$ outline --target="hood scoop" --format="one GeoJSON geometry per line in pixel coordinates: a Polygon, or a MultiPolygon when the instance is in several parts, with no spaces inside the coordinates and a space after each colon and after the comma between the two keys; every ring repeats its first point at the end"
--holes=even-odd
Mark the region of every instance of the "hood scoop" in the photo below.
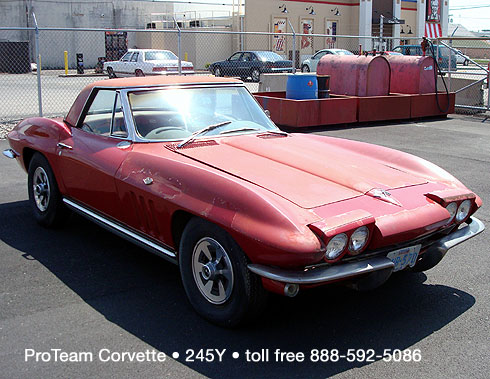
{"type": "Polygon", "coordinates": [[[288,137],[288,135],[287,134],[277,133],[262,133],[264,134],[259,134],[258,133],[257,138],[265,139],[282,138],[288,137]]]}
{"type": "Polygon", "coordinates": [[[218,145],[218,143],[214,140],[197,140],[199,141],[194,141],[180,148],[178,147],[179,143],[175,143],[167,145],[165,145],[166,148],[172,151],[178,151],[196,148],[212,146],[218,145]]]}

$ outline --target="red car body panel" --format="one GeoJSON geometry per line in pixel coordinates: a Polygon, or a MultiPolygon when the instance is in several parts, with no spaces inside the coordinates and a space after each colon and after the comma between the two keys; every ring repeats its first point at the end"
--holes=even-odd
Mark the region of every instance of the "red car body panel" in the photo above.
{"type": "Polygon", "coordinates": [[[293,136],[262,139],[255,135],[225,138],[218,144],[209,148],[187,149],[180,153],[256,184],[277,194],[304,208],[311,208],[359,196],[374,188],[390,189],[421,184],[427,182],[423,178],[391,168],[383,162],[338,146],[326,139],[320,141],[298,134],[293,136]],[[328,188],[327,194],[324,188],[328,188]]]}
{"type": "Polygon", "coordinates": [[[225,229],[237,240],[241,240],[244,249],[251,252],[250,259],[255,262],[288,264],[294,266],[321,259],[321,246],[318,240],[305,226],[320,219],[306,210],[293,211],[297,207],[278,196],[270,197],[267,191],[240,179],[231,177],[221,171],[178,154],[158,144],[135,144],[116,176],[118,191],[121,203],[132,206],[124,206],[124,214],[121,220],[132,227],[159,239],[169,246],[176,247],[169,228],[164,226],[171,225],[172,216],[179,210],[211,220],[225,229]],[[152,176],[153,184],[147,187],[143,182],[143,178],[152,176]],[[288,259],[277,252],[287,249],[291,254],[288,259]],[[263,213],[266,208],[273,208],[275,212],[263,213]],[[286,219],[283,215],[290,213],[286,219]]]}
{"type": "Polygon", "coordinates": [[[32,118],[21,122],[9,136],[10,146],[18,153],[21,165],[29,151],[38,151],[46,156],[55,174],[61,193],[171,248],[179,250],[172,229],[173,221],[180,212],[201,217],[220,226],[231,235],[247,255],[251,262],[288,268],[305,266],[322,262],[324,247],[322,240],[353,225],[369,225],[372,234],[367,249],[375,249],[407,241],[431,233],[447,226],[450,217],[448,211],[437,201],[469,194],[474,201],[472,213],[481,205],[481,200],[450,174],[429,162],[405,153],[383,147],[347,140],[313,135],[263,136],[259,134],[220,137],[195,141],[179,150],[174,142],[133,142],[126,148],[117,147],[120,140],[93,135],[75,127],[93,88],[97,87],[134,88],[161,85],[228,84],[241,83],[233,79],[195,76],[191,77],[155,77],[106,80],[89,85],[80,94],[63,122],[59,119],[32,118]],[[389,190],[393,198],[390,203],[371,194],[372,189],[389,190]],[[74,148],[62,149],[57,146],[59,141],[74,148]],[[144,178],[152,178],[151,186],[144,183],[144,178]]]}
{"type": "Polygon", "coordinates": [[[121,149],[116,146],[121,140],[102,136],[94,140],[92,134],[76,128],[72,128],[72,136],[60,141],[74,148],[60,150],[62,159],[58,159],[57,163],[64,189],[69,196],[111,217],[119,220],[122,215],[123,205],[117,201],[115,175],[131,148],[127,149],[121,149]]]}

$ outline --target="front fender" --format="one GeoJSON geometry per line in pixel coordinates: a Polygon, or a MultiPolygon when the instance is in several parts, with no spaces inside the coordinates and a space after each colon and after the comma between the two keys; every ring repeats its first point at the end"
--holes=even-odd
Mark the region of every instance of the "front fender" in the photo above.
{"type": "MultiPolygon", "coordinates": [[[[320,241],[306,225],[319,220],[319,217],[312,212],[301,208],[257,186],[188,158],[170,152],[165,156],[157,156],[143,153],[148,147],[138,146],[130,153],[117,174],[116,180],[118,184],[122,203],[129,203],[132,197],[140,196],[152,202],[158,223],[166,228],[161,237],[169,245],[174,246],[170,229],[172,215],[180,210],[190,213],[214,223],[226,230],[240,245],[252,262],[257,263],[296,266],[318,262],[322,256],[320,241]],[[145,185],[143,179],[151,177],[153,181],[151,185],[145,185]]],[[[133,209],[127,209],[126,214],[126,223],[134,223],[135,214],[133,209]]]]}

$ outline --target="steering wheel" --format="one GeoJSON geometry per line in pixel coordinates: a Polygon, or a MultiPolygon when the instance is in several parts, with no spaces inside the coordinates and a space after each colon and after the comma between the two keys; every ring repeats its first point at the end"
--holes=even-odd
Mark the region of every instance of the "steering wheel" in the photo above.
{"type": "Polygon", "coordinates": [[[176,138],[185,137],[189,135],[190,134],[186,130],[180,127],[168,126],[164,126],[166,127],[159,127],[154,129],[145,135],[146,140],[147,139],[162,139],[162,135],[161,137],[160,134],[166,132],[174,130],[179,130],[177,131],[185,132],[185,135],[178,135],[172,138],[176,138]]]}
{"type": "Polygon", "coordinates": [[[95,133],[94,129],[88,124],[87,123],[83,123],[82,126],[82,131],[84,127],[85,128],[89,130],[90,132],[95,133]]]}
{"type": "Polygon", "coordinates": [[[211,114],[207,113],[196,113],[191,115],[186,119],[186,123],[190,126],[190,129],[195,128],[201,127],[205,127],[209,125],[226,121],[230,121],[233,122],[237,120],[234,117],[222,114],[216,113],[211,114]]]}

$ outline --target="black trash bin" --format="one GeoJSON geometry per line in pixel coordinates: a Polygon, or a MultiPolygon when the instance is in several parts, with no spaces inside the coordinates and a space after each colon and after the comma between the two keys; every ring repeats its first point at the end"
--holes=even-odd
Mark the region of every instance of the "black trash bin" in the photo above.
{"type": "Polygon", "coordinates": [[[318,98],[329,98],[330,96],[329,84],[330,82],[330,75],[317,75],[318,87],[318,98]]]}
{"type": "Polygon", "coordinates": [[[76,54],[77,66],[77,74],[84,74],[83,53],[78,53],[76,54]]]}

